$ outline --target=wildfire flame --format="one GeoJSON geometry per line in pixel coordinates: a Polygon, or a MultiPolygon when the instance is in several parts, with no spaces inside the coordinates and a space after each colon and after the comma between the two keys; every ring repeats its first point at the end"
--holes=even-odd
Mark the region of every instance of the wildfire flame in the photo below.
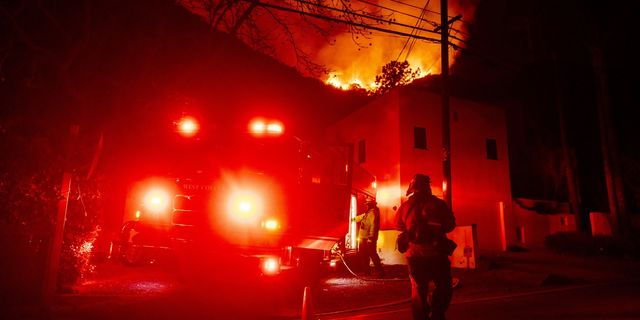
{"type": "MultiPolygon", "coordinates": [[[[347,91],[356,88],[360,88],[370,92],[374,91],[381,86],[375,81],[375,74],[373,77],[373,81],[366,83],[357,78],[346,78],[342,72],[330,72],[325,81],[325,83],[336,88],[347,91]]],[[[422,78],[428,75],[432,74],[431,70],[423,71],[422,69],[418,69],[418,73],[416,79],[422,78]]]]}
{"type": "MultiPolygon", "coordinates": [[[[253,26],[269,35],[279,34],[274,30],[280,26],[288,37],[260,37],[282,63],[296,67],[299,57],[296,53],[302,52],[314,63],[324,66],[329,72],[320,79],[329,85],[343,90],[358,89],[373,91],[377,89],[376,76],[381,75],[383,66],[392,61],[407,61],[412,73],[417,73],[415,79],[439,73],[441,68],[440,23],[440,2],[427,0],[350,0],[342,2],[323,1],[313,2],[298,0],[285,4],[278,1],[260,0],[253,12],[253,6],[239,2],[240,12],[244,11],[252,22],[227,31],[222,23],[216,24],[218,29],[239,35],[252,34],[255,30],[236,31],[253,26]],[[350,10],[356,13],[351,20],[344,18],[349,15],[343,10],[350,10]],[[312,27],[303,23],[313,19],[312,27]],[[270,10],[267,15],[260,9],[270,10]],[[315,32],[321,28],[324,32],[315,32]]],[[[448,2],[449,26],[449,42],[462,48],[467,37],[466,30],[473,17],[478,0],[452,0],[448,2]]],[[[237,21],[244,21],[231,14],[232,10],[209,10],[211,4],[221,4],[221,0],[206,1],[202,0],[180,0],[189,10],[213,21],[223,21],[231,24],[237,21]],[[206,16],[213,12],[221,15],[217,17],[206,16]],[[202,6],[193,6],[198,2],[202,6]]],[[[458,52],[449,47],[449,64],[453,63],[458,52]]],[[[253,39],[239,37],[249,42],[253,39]]],[[[317,76],[312,73],[305,76],[317,76]]],[[[304,74],[306,70],[298,69],[304,74]]]]}
{"type": "Polygon", "coordinates": [[[327,84],[342,90],[349,90],[355,87],[358,88],[363,88],[369,91],[374,90],[379,86],[375,81],[364,84],[361,80],[356,78],[352,78],[348,80],[344,80],[342,73],[338,72],[331,72],[328,76],[325,82],[327,84]]]}
{"type": "MultiPolygon", "coordinates": [[[[379,32],[372,32],[365,47],[354,45],[354,39],[352,33],[345,32],[335,36],[335,42],[318,50],[315,59],[328,67],[331,71],[323,81],[327,84],[343,90],[349,90],[355,88],[361,88],[371,92],[376,90],[379,86],[375,81],[377,76],[382,73],[382,67],[391,61],[408,61],[411,71],[418,71],[416,79],[422,78],[432,74],[439,74],[441,70],[441,48],[439,43],[379,32]]],[[[379,10],[382,14],[391,12],[394,21],[402,25],[384,25],[385,29],[431,38],[439,40],[441,36],[435,31],[436,26],[440,24],[439,2],[429,2],[427,8],[424,1],[410,0],[397,1],[391,0],[380,0],[376,2],[363,1],[369,5],[370,10],[379,10]],[[413,29],[404,26],[417,26],[413,29]]],[[[464,46],[459,40],[467,40],[466,30],[469,22],[473,16],[475,8],[473,1],[454,1],[449,1],[449,16],[462,15],[466,19],[453,23],[450,27],[450,41],[459,46],[464,46]]],[[[458,52],[449,47],[449,65],[453,63],[458,52]]],[[[360,2],[361,0],[354,0],[354,4],[360,2]]]]}

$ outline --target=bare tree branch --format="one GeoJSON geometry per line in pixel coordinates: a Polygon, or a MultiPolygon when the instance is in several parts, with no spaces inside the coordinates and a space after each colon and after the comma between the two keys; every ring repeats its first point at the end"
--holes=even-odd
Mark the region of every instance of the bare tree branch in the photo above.
{"type": "Polygon", "coordinates": [[[309,72],[313,75],[327,72],[325,67],[313,62],[307,48],[300,41],[308,36],[293,32],[295,30],[303,30],[312,32],[320,36],[315,38],[324,39],[331,44],[331,36],[345,30],[351,33],[354,44],[360,48],[370,46],[371,31],[366,27],[370,25],[382,25],[393,20],[393,13],[386,15],[381,14],[379,8],[368,5],[362,5],[356,8],[350,0],[196,0],[179,0],[178,2],[191,11],[200,15],[207,21],[212,29],[228,33],[238,38],[257,50],[274,57],[278,48],[282,48],[282,43],[278,38],[284,37],[286,45],[296,58],[295,64],[298,69],[309,72]],[[317,17],[328,17],[345,21],[349,23],[339,25],[339,29],[329,21],[320,19],[317,17]],[[275,10],[276,7],[285,7],[291,9],[286,11],[275,10]],[[266,16],[259,16],[258,7],[262,13],[267,12],[266,16]],[[270,8],[264,4],[271,4],[275,7],[270,8]]]}
{"type": "Polygon", "coordinates": [[[244,22],[248,19],[254,9],[257,7],[258,1],[254,0],[255,1],[252,1],[248,8],[245,10],[234,24],[230,31],[230,34],[235,35],[237,32],[238,28],[240,28],[244,22]]]}

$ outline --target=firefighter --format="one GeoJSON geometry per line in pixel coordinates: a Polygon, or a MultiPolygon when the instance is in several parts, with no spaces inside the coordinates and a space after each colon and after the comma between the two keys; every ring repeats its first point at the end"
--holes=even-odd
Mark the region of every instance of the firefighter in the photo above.
{"type": "Polygon", "coordinates": [[[375,200],[367,197],[366,204],[366,211],[363,213],[355,217],[355,221],[360,223],[360,229],[358,233],[359,246],[358,247],[358,253],[362,259],[366,274],[370,274],[369,263],[371,259],[377,272],[376,276],[380,278],[385,277],[385,272],[381,262],[381,260],[377,253],[377,243],[380,226],[380,211],[375,200]]]}
{"type": "Polygon", "coordinates": [[[455,248],[455,243],[446,238],[446,233],[452,232],[456,225],[455,218],[446,202],[432,195],[429,176],[422,174],[416,174],[410,183],[406,194],[408,199],[402,203],[397,212],[396,218],[397,230],[409,232],[409,246],[405,254],[407,261],[411,284],[412,315],[414,320],[420,319],[443,320],[453,295],[451,267],[449,257],[455,248]],[[429,284],[432,280],[435,286],[431,301],[428,302],[429,284]]]}

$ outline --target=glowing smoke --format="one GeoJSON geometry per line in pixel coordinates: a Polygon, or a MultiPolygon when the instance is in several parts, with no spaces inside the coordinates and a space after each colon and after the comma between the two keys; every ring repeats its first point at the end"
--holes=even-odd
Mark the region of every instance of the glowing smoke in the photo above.
{"type": "MultiPolygon", "coordinates": [[[[383,66],[393,60],[408,61],[412,70],[420,70],[419,77],[441,72],[439,34],[433,30],[440,24],[440,1],[396,0],[329,0],[310,2],[303,0],[284,2],[273,0],[262,0],[258,6],[251,9],[249,22],[236,27],[229,27],[251,4],[247,2],[222,2],[218,0],[181,0],[186,7],[204,17],[206,21],[224,21],[214,27],[219,30],[232,33],[255,49],[271,55],[286,64],[295,67],[305,76],[317,77],[324,82],[345,89],[354,84],[369,90],[375,87],[375,76],[380,74],[383,66]],[[303,10],[308,13],[343,20],[347,16],[338,8],[345,4],[351,11],[367,13],[379,18],[378,21],[350,16],[355,23],[361,22],[379,29],[390,30],[397,33],[391,34],[381,30],[361,29],[360,33],[351,32],[355,26],[299,14],[296,10],[303,10]],[[207,17],[206,3],[210,5],[233,3],[235,15],[230,14],[216,18],[207,17]],[[330,73],[318,73],[306,68],[300,61],[306,59],[322,66],[330,73]],[[408,36],[414,35],[434,40],[415,39],[408,36]],[[318,4],[339,9],[335,10],[317,6],[318,4]],[[198,3],[203,6],[198,7],[193,4],[198,3]]],[[[468,25],[472,20],[478,0],[449,0],[449,17],[461,15],[461,19],[450,25],[450,42],[457,46],[464,47],[468,25]]],[[[454,61],[459,51],[450,50],[450,64],[454,61]]],[[[221,10],[214,12],[228,12],[221,10]]]]}
{"type": "MultiPolygon", "coordinates": [[[[393,34],[389,34],[374,30],[370,39],[354,39],[360,41],[365,47],[356,45],[351,33],[346,32],[335,36],[335,44],[325,46],[318,51],[315,60],[325,65],[331,72],[325,80],[329,84],[345,89],[355,83],[367,89],[374,88],[375,77],[381,72],[381,67],[393,60],[403,61],[407,60],[413,70],[419,68],[421,72],[419,77],[423,77],[429,74],[439,74],[441,68],[440,55],[440,44],[393,34]]],[[[440,24],[440,13],[439,1],[429,1],[420,23],[416,23],[426,5],[424,1],[410,0],[397,1],[389,0],[382,0],[374,3],[385,8],[370,5],[369,8],[377,8],[382,14],[391,14],[397,23],[412,26],[428,30],[434,30],[435,26],[440,24]]],[[[454,23],[449,35],[464,40],[466,37],[466,30],[476,7],[475,2],[463,1],[449,1],[449,16],[462,15],[462,20],[454,23]]],[[[439,40],[440,34],[389,24],[381,27],[407,34],[413,34],[439,40]]],[[[459,52],[450,49],[450,63],[452,63],[459,52]]],[[[465,46],[459,40],[451,39],[450,41],[459,46],[465,46]]]]}

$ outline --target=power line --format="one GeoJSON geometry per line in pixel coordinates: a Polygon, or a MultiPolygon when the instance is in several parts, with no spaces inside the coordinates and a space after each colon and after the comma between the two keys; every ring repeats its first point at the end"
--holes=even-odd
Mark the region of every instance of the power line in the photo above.
{"type": "MultiPolygon", "coordinates": [[[[412,42],[411,46],[408,49],[404,60],[407,60],[414,43],[415,43],[415,39],[411,37],[408,37],[405,42],[405,43],[400,51],[396,60],[397,62],[400,58],[400,57],[409,43],[410,42],[412,42]]],[[[425,4],[425,5],[421,12],[420,16],[416,21],[415,27],[412,30],[411,34],[415,34],[414,33],[419,26],[420,25],[420,21],[424,15],[428,6],[430,2],[430,0],[428,0],[425,4]]]]}
{"type": "MultiPolygon", "coordinates": [[[[421,17],[412,14],[388,7],[365,0],[357,0],[357,1],[376,7],[390,11],[394,13],[398,13],[398,14],[410,17],[415,18],[428,23],[435,27],[439,26],[436,22],[428,19],[422,18],[423,15],[421,10],[421,17]]],[[[466,36],[466,33],[461,30],[454,28],[453,29],[450,25],[449,29],[457,32],[462,34],[462,35],[466,36]]],[[[422,8],[410,5],[411,7],[423,10],[422,8]]],[[[431,10],[427,10],[427,12],[436,13],[436,12],[431,10]]],[[[466,24],[462,19],[458,19],[462,22],[466,24]]],[[[409,4],[404,4],[407,5],[409,4]]],[[[453,18],[455,17],[450,17],[453,18]]]]}
{"type": "Polygon", "coordinates": [[[406,16],[421,20],[426,22],[430,24],[435,27],[438,25],[435,21],[427,20],[429,19],[423,19],[422,16],[423,16],[422,12],[420,16],[418,16],[400,11],[396,9],[391,8],[377,4],[364,0],[356,0],[358,1],[376,7],[406,16]]]}
{"type": "MultiPolygon", "coordinates": [[[[416,43],[416,39],[415,38],[411,38],[411,43],[407,51],[405,58],[405,60],[407,60],[416,43]]],[[[424,14],[427,10],[428,7],[430,3],[430,0],[428,0],[425,4],[425,5],[422,12],[421,11],[421,16],[424,16],[424,14]]],[[[415,26],[419,26],[420,22],[421,21],[417,21],[415,26]]]]}
{"type": "MultiPolygon", "coordinates": [[[[441,43],[440,39],[426,37],[418,35],[414,35],[403,32],[377,27],[351,21],[325,16],[318,14],[302,11],[288,7],[285,7],[267,3],[258,2],[257,5],[267,8],[272,8],[277,10],[309,16],[315,18],[359,27],[397,36],[402,37],[410,37],[434,43],[441,43]]],[[[491,58],[475,50],[460,46],[449,42],[448,44],[455,50],[460,49],[495,65],[513,69],[513,67],[491,58]]]]}
{"type": "MultiPolygon", "coordinates": [[[[413,5],[397,0],[389,0],[389,1],[397,3],[403,5],[413,8],[421,10],[423,8],[413,5]]],[[[438,15],[439,15],[442,13],[431,10],[427,10],[427,12],[432,13],[438,15]]],[[[454,16],[448,16],[449,19],[454,18],[454,16]]],[[[463,23],[468,24],[466,21],[461,20],[463,23]]]]}
{"type": "MultiPolygon", "coordinates": [[[[309,12],[302,11],[288,7],[281,6],[273,4],[261,2],[257,2],[258,5],[266,8],[270,8],[274,9],[308,16],[316,18],[345,24],[363,28],[402,36],[406,37],[407,36],[422,40],[431,42],[435,43],[439,43],[441,41],[439,39],[416,35],[412,35],[407,33],[373,26],[362,23],[355,22],[321,15],[309,12]]],[[[459,49],[459,46],[452,44],[451,45],[459,49]]]]}
{"type": "MultiPolygon", "coordinates": [[[[413,27],[409,25],[393,21],[389,21],[371,16],[366,14],[358,13],[323,5],[302,0],[296,0],[296,2],[303,4],[315,6],[324,9],[350,15],[372,20],[379,23],[385,23],[402,27],[415,29],[439,35],[440,33],[433,30],[413,27]]],[[[286,11],[307,15],[322,19],[326,18],[332,21],[346,23],[355,26],[376,30],[381,29],[391,31],[391,30],[375,27],[362,23],[358,23],[346,20],[342,20],[337,18],[333,18],[318,14],[295,9],[262,2],[258,2],[259,5],[277,8],[286,8],[286,11]]],[[[449,36],[453,39],[464,43],[466,41],[457,37],[449,36]]],[[[403,32],[399,32],[402,34],[407,34],[403,32]]]]}
{"type": "MultiPolygon", "coordinates": [[[[267,3],[258,2],[257,5],[268,8],[309,16],[315,18],[354,26],[376,31],[401,37],[412,37],[419,40],[427,41],[433,43],[441,43],[441,39],[432,38],[418,35],[414,35],[403,32],[377,27],[365,24],[336,18],[299,10],[288,7],[285,7],[267,3]]],[[[506,67],[512,69],[513,67],[491,58],[478,52],[475,50],[460,46],[449,42],[449,46],[455,50],[461,49],[468,53],[469,53],[495,65],[506,67]]],[[[337,9],[338,10],[346,13],[346,11],[337,9]]]]}

